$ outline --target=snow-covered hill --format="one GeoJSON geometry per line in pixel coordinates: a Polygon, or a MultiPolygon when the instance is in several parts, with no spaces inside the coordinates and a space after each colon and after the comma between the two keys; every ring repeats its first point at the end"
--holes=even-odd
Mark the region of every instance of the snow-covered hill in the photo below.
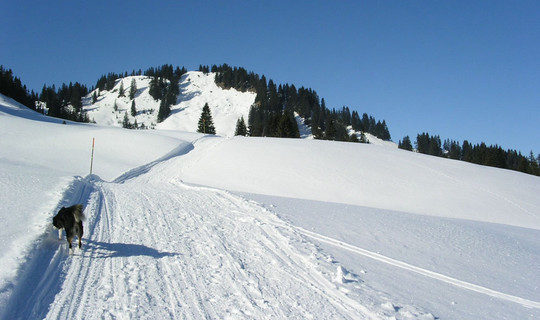
{"type": "Polygon", "coordinates": [[[224,136],[233,136],[237,120],[243,116],[247,122],[250,107],[254,102],[256,94],[251,92],[241,92],[234,89],[222,89],[214,83],[215,74],[191,71],[182,76],[179,84],[180,92],[177,102],[171,109],[171,116],[161,123],[157,123],[157,115],[160,102],[153,99],[149,93],[150,77],[142,76],[133,76],[122,78],[117,80],[113,89],[109,91],[100,91],[97,103],[92,103],[93,91],[84,98],[83,105],[88,114],[90,119],[101,125],[121,127],[124,116],[127,112],[129,121],[133,123],[137,120],[138,126],[143,125],[147,128],[152,128],[196,132],[203,106],[208,103],[211,109],[213,119],[217,134],[224,136]],[[135,118],[131,114],[132,101],[128,94],[133,78],[138,89],[134,99],[137,112],[135,118]],[[119,90],[122,85],[125,89],[126,95],[119,98],[119,90]]]}
{"type": "Polygon", "coordinates": [[[540,319],[540,179],[525,174],[421,155],[374,144],[368,145],[311,140],[206,136],[177,130],[124,130],[116,127],[52,121],[0,95],[0,191],[4,195],[0,204],[0,244],[0,318],[89,318],[221,318],[242,319],[279,318],[352,319],[540,319]],[[69,257],[64,240],[59,241],[50,221],[60,206],[83,202],[87,218],[82,250],[69,257]],[[93,175],[89,175],[92,138],[96,138],[93,175]]]}

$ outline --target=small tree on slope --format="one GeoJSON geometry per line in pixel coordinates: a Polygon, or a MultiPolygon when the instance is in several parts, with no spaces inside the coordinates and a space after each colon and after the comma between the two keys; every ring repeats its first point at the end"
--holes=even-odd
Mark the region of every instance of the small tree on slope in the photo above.
{"type": "Polygon", "coordinates": [[[197,132],[208,134],[216,134],[210,109],[208,103],[205,103],[198,123],[198,127],[197,132]]]}
{"type": "Polygon", "coordinates": [[[247,128],[243,116],[237,120],[235,135],[246,136],[247,134],[247,128]]]}

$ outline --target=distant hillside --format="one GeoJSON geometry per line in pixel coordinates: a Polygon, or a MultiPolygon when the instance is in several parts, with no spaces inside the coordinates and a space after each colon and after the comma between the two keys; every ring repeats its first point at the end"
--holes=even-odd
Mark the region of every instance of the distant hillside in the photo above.
{"type": "MultiPolygon", "coordinates": [[[[102,125],[138,129],[159,129],[197,132],[203,106],[208,103],[217,135],[233,136],[240,127],[241,135],[290,138],[307,138],[340,141],[376,143],[395,147],[385,120],[377,120],[373,117],[345,106],[340,109],[326,107],[325,101],[311,88],[297,87],[293,84],[276,84],[272,80],[241,68],[224,65],[219,66],[200,66],[198,71],[188,71],[184,68],[167,65],[142,71],[120,74],[110,73],[101,77],[91,90],[79,82],[64,84],[58,88],[44,86],[39,98],[36,93],[28,93],[25,86],[11,71],[0,66],[2,88],[7,96],[20,99],[30,108],[53,117],[82,122],[95,122],[102,125]]],[[[531,151],[528,156],[514,150],[504,150],[497,145],[473,144],[466,140],[461,143],[448,139],[443,142],[440,137],[424,133],[418,135],[415,142],[408,136],[399,141],[399,148],[442,157],[506,169],[515,170],[534,175],[540,175],[540,154],[536,155],[531,151]]]]}
{"type": "Polygon", "coordinates": [[[95,89],[84,98],[83,107],[90,119],[101,125],[109,125],[122,127],[126,115],[129,122],[132,126],[136,122],[139,128],[151,128],[195,132],[204,104],[209,103],[218,135],[233,136],[237,119],[241,117],[247,118],[250,106],[254,103],[256,93],[248,92],[241,92],[233,88],[229,89],[223,89],[217,86],[214,80],[215,74],[196,71],[191,71],[183,74],[179,82],[179,94],[171,108],[171,114],[162,122],[158,124],[158,112],[161,100],[155,100],[150,94],[150,84],[152,77],[146,76],[130,76],[117,79],[112,90],[103,90],[95,89]],[[120,88],[123,87],[125,92],[129,91],[134,80],[137,89],[133,100],[127,93],[120,97],[120,88]],[[93,103],[93,94],[97,95],[97,101],[93,103]],[[133,102],[135,107],[135,116],[132,112],[133,102]]]}

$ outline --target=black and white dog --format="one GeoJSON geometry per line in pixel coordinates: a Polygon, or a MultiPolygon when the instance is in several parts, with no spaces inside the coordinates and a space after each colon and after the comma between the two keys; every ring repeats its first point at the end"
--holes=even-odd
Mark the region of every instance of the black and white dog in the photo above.
{"type": "Polygon", "coordinates": [[[81,240],[83,233],[83,225],[82,221],[86,218],[83,213],[83,208],[82,204],[77,204],[67,208],[62,206],[58,213],[53,219],[53,225],[58,229],[59,235],[59,239],[62,240],[62,229],[65,229],[67,241],[69,245],[69,250],[71,254],[72,251],[72,241],[75,236],[79,237],[78,238],[78,244],[79,250],[82,246],[81,240]]]}

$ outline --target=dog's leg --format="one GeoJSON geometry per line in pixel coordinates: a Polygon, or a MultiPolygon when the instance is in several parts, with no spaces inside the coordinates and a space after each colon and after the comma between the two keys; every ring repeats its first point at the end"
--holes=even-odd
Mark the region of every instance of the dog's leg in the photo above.
{"type": "Polygon", "coordinates": [[[67,236],[68,246],[69,254],[71,255],[73,252],[72,244],[73,236],[69,236],[68,238],[67,236]]]}
{"type": "Polygon", "coordinates": [[[81,237],[79,235],[78,240],[78,248],[81,249],[82,245],[81,241],[81,237]]]}
{"type": "Polygon", "coordinates": [[[58,229],[58,233],[59,239],[60,241],[62,238],[62,229],[58,229]]]}

